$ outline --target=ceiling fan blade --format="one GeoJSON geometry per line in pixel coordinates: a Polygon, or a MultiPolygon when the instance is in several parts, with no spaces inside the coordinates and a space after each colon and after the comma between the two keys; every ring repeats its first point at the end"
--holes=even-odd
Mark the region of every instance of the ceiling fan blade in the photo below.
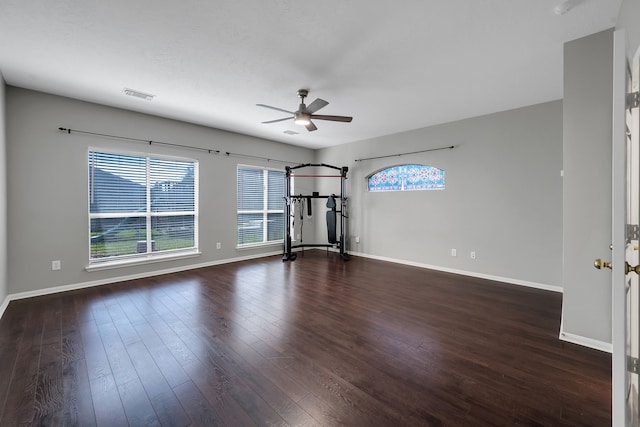
{"type": "Polygon", "coordinates": [[[305,125],[306,128],[309,132],[317,130],[317,128],[314,123],[310,121],[308,125],[305,125]]]}
{"type": "Polygon", "coordinates": [[[288,113],[293,115],[294,113],[294,112],[283,109],[276,107],[271,106],[263,104],[256,104],[256,106],[257,106],[274,110],[283,112],[288,113]]]}
{"type": "Polygon", "coordinates": [[[353,118],[348,116],[323,115],[312,115],[311,118],[315,119],[332,121],[345,122],[351,122],[353,118]]]}
{"type": "Polygon", "coordinates": [[[328,102],[322,99],[318,98],[317,99],[307,106],[306,111],[309,113],[313,113],[319,110],[329,104],[328,102]]]}
{"type": "Polygon", "coordinates": [[[266,124],[279,122],[287,120],[290,120],[294,118],[293,116],[289,117],[274,120],[266,121],[261,122],[261,123],[266,124]]]}

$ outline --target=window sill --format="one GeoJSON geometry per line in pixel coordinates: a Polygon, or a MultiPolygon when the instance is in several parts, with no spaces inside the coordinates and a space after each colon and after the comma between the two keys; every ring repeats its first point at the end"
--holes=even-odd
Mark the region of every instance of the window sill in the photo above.
{"type": "Polygon", "coordinates": [[[265,247],[282,246],[284,242],[282,240],[280,241],[275,241],[262,243],[250,244],[238,246],[236,246],[236,249],[240,251],[245,250],[257,249],[265,247]]]}
{"type": "Polygon", "coordinates": [[[150,256],[123,260],[99,262],[86,266],[85,270],[89,272],[133,266],[149,264],[153,263],[197,257],[201,255],[201,252],[197,251],[191,251],[185,252],[150,256]]]}

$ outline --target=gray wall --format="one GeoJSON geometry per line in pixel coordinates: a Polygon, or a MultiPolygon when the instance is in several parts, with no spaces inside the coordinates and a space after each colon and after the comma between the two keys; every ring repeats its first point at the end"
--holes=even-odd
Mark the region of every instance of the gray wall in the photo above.
{"type": "Polygon", "coordinates": [[[204,153],[197,151],[137,143],[57,131],[60,126],[75,129],[175,143],[285,160],[295,163],[313,161],[314,151],[306,149],[180,122],[7,86],[7,112],[8,234],[8,292],[12,294],[139,274],[161,269],[169,269],[281,251],[281,245],[249,250],[236,250],[236,168],[238,163],[283,168],[283,164],[204,153]],[[134,152],[147,152],[193,158],[200,160],[200,257],[163,263],[90,272],[84,271],[88,263],[87,174],[87,152],[89,147],[134,152]],[[62,260],[62,271],[51,271],[51,260],[62,260]],[[216,242],[221,242],[223,248],[216,251],[216,242]]]}
{"type": "Polygon", "coordinates": [[[609,30],[566,43],[564,49],[563,147],[564,169],[563,216],[564,262],[563,332],[604,342],[611,343],[611,274],[594,269],[592,265],[595,258],[610,258],[611,230],[611,162],[613,54],[613,31],[609,30]]]}
{"type": "MultiPolygon", "coordinates": [[[[318,162],[349,166],[349,243],[352,250],[358,253],[516,280],[555,287],[562,287],[562,102],[556,101],[474,118],[370,140],[319,150],[318,162]],[[366,189],[366,176],[387,166],[413,162],[431,165],[445,170],[446,189],[437,191],[389,192],[368,193],[366,189]],[[456,149],[360,162],[353,161],[361,158],[409,152],[453,145],[456,149]],[[476,251],[477,259],[470,259],[470,251],[476,251]],[[457,257],[451,257],[451,248],[457,249],[457,257]],[[360,243],[354,243],[354,236],[360,236],[360,243]]],[[[318,232],[322,233],[323,225],[318,223],[318,232]]]]}
{"type": "Polygon", "coordinates": [[[618,29],[626,28],[627,34],[628,57],[631,58],[638,48],[640,44],[640,2],[637,0],[623,0],[621,6],[616,27],[618,29]]]}
{"type": "Polygon", "coordinates": [[[0,307],[8,296],[7,279],[7,195],[6,180],[7,176],[6,171],[6,104],[5,100],[6,96],[6,86],[2,75],[0,72],[0,307]]]}

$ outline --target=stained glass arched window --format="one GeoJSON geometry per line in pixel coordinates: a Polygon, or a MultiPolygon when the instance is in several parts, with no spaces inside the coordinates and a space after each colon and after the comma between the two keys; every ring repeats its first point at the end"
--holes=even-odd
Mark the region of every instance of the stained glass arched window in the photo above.
{"type": "Polygon", "coordinates": [[[407,164],[389,167],[374,173],[368,177],[368,191],[399,191],[428,190],[445,189],[445,174],[444,170],[431,166],[415,164],[407,164]]]}

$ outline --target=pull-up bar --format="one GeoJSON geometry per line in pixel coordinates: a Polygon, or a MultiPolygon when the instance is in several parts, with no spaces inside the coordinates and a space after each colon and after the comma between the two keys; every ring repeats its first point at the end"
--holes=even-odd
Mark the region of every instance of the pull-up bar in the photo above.
{"type": "Polygon", "coordinates": [[[320,194],[314,195],[305,195],[299,194],[301,195],[293,195],[290,197],[292,200],[309,199],[326,199],[335,195],[318,195],[320,194]]]}
{"type": "Polygon", "coordinates": [[[322,163],[320,164],[314,164],[308,163],[306,164],[302,164],[295,166],[290,167],[288,168],[292,170],[307,167],[325,167],[334,169],[339,170],[344,170],[345,172],[349,169],[345,167],[342,167],[342,168],[335,166],[322,163]]]}
{"type": "Polygon", "coordinates": [[[303,177],[307,178],[314,177],[326,177],[330,178],[332,177],[339,178],[343,178],[343,176],[341,175],[317,175],[311,174],[307,175],[303,175],[292,173],[291,176],[298,178],[303,177]]]}

